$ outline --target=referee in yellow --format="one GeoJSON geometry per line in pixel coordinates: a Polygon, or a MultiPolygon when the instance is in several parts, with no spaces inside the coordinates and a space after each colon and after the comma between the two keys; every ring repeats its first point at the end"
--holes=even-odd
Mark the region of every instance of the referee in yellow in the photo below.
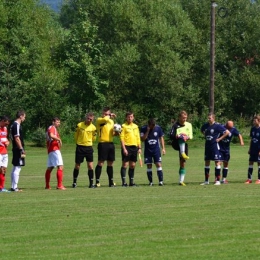
{"type": "Polygon", "coordinates": [[[115,187],[115,185],[113,181],[113,163],[115,160],[115,146],[113,142],[114,130],[114,122],[113,120],[116,116],[116,114],[112,113],[109,107],[104,107],[102,112],[102,116],[98,118],[96,124],[97,128],[98,142],[98,162],[95,169],[96,185],[96,187],[100,187],[100,177],[102,172],[102,168],[104,164],[105,161],[107,161],[107,172],[109,183],[109,187],[115,187]]]}
{"type": "Polygon", "coordinates": [[[73,182],[72,187],[75,188],[77,187],[77,179],[79,174],[80,164],[86,159],[88,171],[89,183],[89,188],[95,188],[95,185],[93,183],[94,176],[93,167],[93,143],[96,139],[96,127],[93,125],[94,115],[92,112],[90,112],[86,114],[85,121],[83,122],[78,123],[77,126],[76,131],[74,136],[76,144],[75,161],[75,166],[73,172],[73,182]]]}
{"type": "Polygon", "coordinates": [[[141,153],[141,146],[140,135],[138,126],[134,123],[133,124],[134,119],[134,115],[133,112],[127,112],[126,115],[126,121],[122,126],[122,131],[120,135],[121,147],[122,162],[121,173],[122,185],[123,187],[127,187],[128,185],[126,181],[126,170],[129,165],[128,173],[129,177],[129,186],[137,186],[134,182],[134,172],[136,164],[137,158],[138,153],[141,153]]]}

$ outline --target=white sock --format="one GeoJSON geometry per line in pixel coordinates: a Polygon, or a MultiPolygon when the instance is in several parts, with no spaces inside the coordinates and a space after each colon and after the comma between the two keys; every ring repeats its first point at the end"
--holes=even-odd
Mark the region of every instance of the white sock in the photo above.
{"type": "Polygon", "coordinates": [[[11,185],[12,187],[10,188],[15,189],[18,187],[19,177],[21,169],[21,166],[13,166],[13,168],[11,174],[11,185]]]}

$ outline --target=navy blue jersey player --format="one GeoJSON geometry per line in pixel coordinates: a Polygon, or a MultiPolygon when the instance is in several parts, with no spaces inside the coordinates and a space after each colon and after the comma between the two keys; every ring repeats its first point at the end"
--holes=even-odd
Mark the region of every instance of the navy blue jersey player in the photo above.
{"type": "Polygon", "coordinates": [[[229,131],[220,124],[216,122],[215,121],[215,115],[211,113],[208,116],[208,123],[205,123],[201,128],[201,132],[204,134],[205,138],[205,151],[204,156],[205,166],[204,170],[205,176],[205,181],[200,185],[204,185],[209,184],[210,162],[211,161],[215,161],[215,185],[220,185],[220,181],[221,163],[223,160],[220,150],[220,146],[219,142],[229,135],[230,133],[229,131]]]}
{"type": "Polygon", "coordinates": [[[248,150],[249,157],[248,176],[248,178],[245,184],[249,184],[252,183],[253,166],[254,162],[258,163],[258,179],[256,180],[256,184],[260,184],[260,115],[258,115],[254,117],[253,122],[253,126],[250,131],[250,139],[251,137],[249,152],[248,150]]]}
{"type": "Polygon", "coordinates": [[[222,177],[221,183],[226,184],[228,183],[227,178],[226,180],[228,173],[228,165],[230,158],[230,144],[232,140],[233,136],[238,137],[240,142],[240,145],[243,146],[244,144],[243,138],[239,131],[234,127],[234,125],[233,121],[227,121],[224,127],[230,131],[228,132],[230,132],[228,136],[222,140],[221,139],[220,145],[223,162],[222,177]]]}
{"type": "Polygon", "coordinates": [[[148,125],[143,126],[141,129],[141,134],[140,132],[141,139],[144,143],[145,144],[144,151],[144,155],[145,163],[147,166],[147,176],[151,187],[153,185],[152,170],[152,164],[153,162],[156,166],[157,170],[157,174],[159,181],[159,185],[163,187],[163,173],[162,169],[161,148],[163,156],[167,152],[165,151],[164,134],[162,128],[158,125],[156,125],[156,120],[152,118],[148,120],[148,125]]]}

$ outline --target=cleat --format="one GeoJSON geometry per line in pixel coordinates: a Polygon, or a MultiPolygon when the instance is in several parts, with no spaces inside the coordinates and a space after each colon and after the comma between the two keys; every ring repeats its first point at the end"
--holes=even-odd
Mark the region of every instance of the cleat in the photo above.
{"type": "Polygon", "coordinates": [[[122,184],[122,187],[128,187],[128,185],[129,184],[126,183],[122,184]]]}
{"type": "Polygon", "coordinates": [[[18,188],[13,189],[12,187],[10,190],[12,192],[22,192],[22,190],[18,188]]]}
{"type": "Polygon", "coordinates": [[[255,184],[260,184],[260,179],[259,179],[255,181],[255,184]]]}
{"type": "Polygon", "coordinates": [[[151,182],[150,181],[149,186],[153,186],[153,183],[151,182]]]}
{"type": "Polygon", "coordinates": [[[113,187],[112,188],[117,186],[113,184],[110,184],[109,187],[113,187]]]}
{"type": "Polygon", "coordinates": [[[102,185],[100,183],[95,183],[97,184],[94,186],[99,187],[102,185]]]}
{"type": "Polygon", "coordinates": [[[186,153],[182,153],[181,155],[183,159],[187,160],[188,158],[189,160],[189,156],[186,155],[186,153]]]}
{"type": "Polygon", "coordinates": [[[93,184],[89,185],[89,188],[95,188],[97,187],[93,184]]]}
{"type": "Polygon", "coordinates": [[[2,188],[1,190],[0,188],[0,192],[11,192],[11,191],[4,188],[2,188]]]}
{"type": "Polygon", "coordinates": [[[180,182],[179,185],[181,186],[185,186],[187,185],[183,182],[180,182]]]}
{"type": "Polygon", "coordinates": [[[226,180],[221,180],[221,184],[228,184],[228,181],[226,180]]]}
{"type": "Polygon", "coordinates": [[[220,181],[215,181],[214,185],[221,185],[220,181]]]}
{"type": "Polygon", "coordinates": [[[164,185],[163,182],[159,182],[159,186],[163,186],[164,185]]]}
{"type": "Polygon", "coordinates": [[[57,186],[57,189],[60,190],[65,190],[67,189],[63,186],[57,186]]]}
{"type": "Polygon", "coordinates": [[[247,184],[251,184],[253,182],[251,181],[253,180],[249,179],[244,183],[247,184]]]}
{"type": "Polygon", "coordinates": [[[138,186],[134,183],[130,184],[129,186],[133,187],[137,187],[138,186]]]}
{"type": "Polygon", "coordinates": [[[46,186],[45,189],[50,190],[52,188],[50,186],[46,186]]]}
{"type": "Polygon", "coordinates": [[[77,183],[73,183],[72,186],[72,188],[76,188],[77,187],[77,183]]]}
{"type": "Polygon", "coordinates": [[[209,185],[209,181],[206,181],[200,184],[201,185],[209,185]]]}

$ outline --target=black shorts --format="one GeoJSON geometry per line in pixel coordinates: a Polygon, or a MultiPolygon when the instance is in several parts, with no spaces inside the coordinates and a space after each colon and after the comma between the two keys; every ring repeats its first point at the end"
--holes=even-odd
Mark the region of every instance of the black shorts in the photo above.
{"type": "Polygon", "coordinates": [[[76,146],[75,159],[75,163],[77,164],[81,164],[84,160],[85,158],[87,162],[93,162],[93,153],[94,151],[92,146],[84,146],[78,145],[76,146]]]}
{"type": "Polygon", "coordinates": [[[108,144],[108,142],[106,143],[98,143],[98,161],[115,161],[115,148],[114,143],[110,142],[108,144]]]}
{"type": "Polygon", "coordinates": [[[121,149],[121,151],[122,161],[126,162],[133,161],[131,162],[136,162],[137,160],[138,147],[136,146],[125,146],[126,150],[128,151],[128,155],[126,155],[123,153],[123,149],[121,149]]]}
{"type": "Polygon", "coordinates": [[[21,153],[20,149],[13,149],[12,151],[13,155],[12,162],[13,166],[25,166],[25,158],[21,158],[21,153]]]}

